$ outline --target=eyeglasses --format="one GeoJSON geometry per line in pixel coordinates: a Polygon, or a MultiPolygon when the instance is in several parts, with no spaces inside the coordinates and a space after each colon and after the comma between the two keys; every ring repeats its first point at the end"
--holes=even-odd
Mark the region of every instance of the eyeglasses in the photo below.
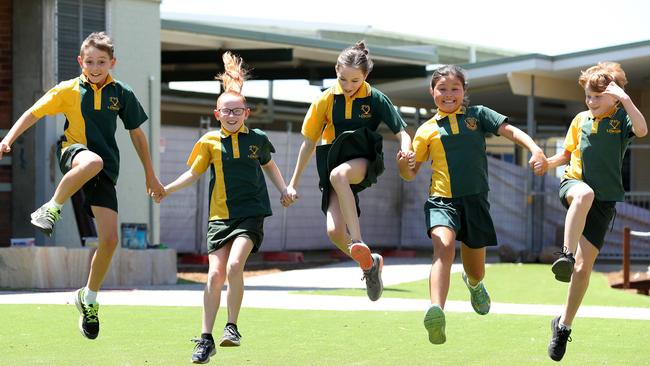
{"type": "Polygon", "coordinates": [[[217,111],[223,116],[227,116],[231,114],[231,113],[235,116],[241,116],[244,112],[247,109],[245,108],[221,108],[217,111]]]}

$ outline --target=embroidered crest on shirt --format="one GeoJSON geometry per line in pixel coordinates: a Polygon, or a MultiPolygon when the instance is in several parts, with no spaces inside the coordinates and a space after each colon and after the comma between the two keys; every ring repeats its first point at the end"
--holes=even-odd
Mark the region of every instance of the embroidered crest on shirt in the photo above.
{"type": "Polygon", "coordinates": [[[363,104],[362,106],[361,104],[361,114],[358,116],[361,118],[371,118],[372,116],[370,108],[370,105],[363,104]]]}
{"type": "Polygon", "coordinates": [[[258,156],[259,148],[259,147],[255,145],[251,145],[250,147],[249,145],[249,153],[248,157],[251,159],[259,159],[259,154],[258,156]]]}
{"type": "Polygon", "coordinates": [[[465,120],[465,124],[468,129],[472,131],[475,131],[477,128],[477,119],[473,117],[467,117],[465,120]]]}
{"type": "Polygon", "coordinates": [[[110,104],[108,107],[109,110],[118,111],[119,111],[120,107],[119,100],[117,97],[109,97],[109,100],[110,104]]]}
{"type": "Polygon", "coordinates": [[[609,127],[607,130],[608,133],[615,134],[621,133],[620,124],[621,124],[619,120],[617,120],[611,119],[609,122],[609,127]]]}

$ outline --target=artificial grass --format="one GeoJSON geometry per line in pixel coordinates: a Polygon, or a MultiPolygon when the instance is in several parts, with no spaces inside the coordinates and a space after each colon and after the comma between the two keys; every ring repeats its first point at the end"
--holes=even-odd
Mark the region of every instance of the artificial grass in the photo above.
{"type": "MultiPolygon", "coordinates": [[[[486,275],[484,282],[493,302],[529,304],[543,304],[560,305],[565,302],[569,284],[558,282],[550,271],[550,266],[538,264],[497,264],[486,267],[486,275]]],[[[589,286],[582,305],[641,307],[650,307],[650,297],[611,288],[608,284],[606,275],[593,271],[589,286]]],[[[389,286],[385,287],[382,297],[429,299],[428,279],[389,286]]],[[[448,300],[455,300],[468,301],[469,295],[459,273],[453,273],[451,279],[448,300]]],[[[318,290],[299,293],[356,296],[366,296],[365,289],[341,289],[337,290],[318,290]]]]}
{"type": "MultiPolygon", "coordinates": [[[[471,313],[447,313],[447,344],[437,346],[429,344],[422,323],[422,312],[339,311],[301,311],[254,309],[244,308],[240,314],[239,329],[243,335],[241,348],[219,348],[210,364],[235,365],[444,365],[525,365],[556,364],[547,357],[546,349],[550,335],[550,317],[539,316],[491,315],[481,316],[471,313]]],[[[100,312],[102,327],[99,338],[93,341],[83,338],[77,329],[78,314],[74,306],[54,305],[2,305],[2,331],[0,335],[1,365],[188,365],[193,345],[189,338],[199,335],[201,311],[198,307],[104,306],[100,312]]],[[[563,365],[637,365],[647,363],[645,334],[650,322],[642,321],[585,318],[576,323],[563,365]]],[[[219,338],[225,319],[225,309],[221,309],[215,328],[215,337],[219,338]]]]}

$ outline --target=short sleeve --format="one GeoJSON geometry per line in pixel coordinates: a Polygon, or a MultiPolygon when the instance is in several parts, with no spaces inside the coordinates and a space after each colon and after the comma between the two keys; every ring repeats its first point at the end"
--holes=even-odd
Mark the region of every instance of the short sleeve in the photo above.
{"type": "Polygon", "coordinates": [[[479,115],[479,123],[483,131],[497,135],[499,135],[498,131],[502,124],[507,121],[507,117],[489,108],[482,106],[478,106],[479,110],[478,117],[479,115]]]}
{"type": "Polygon", "coordinates": [[[66,88],[60,83],[51,89],[36,102],[30,109],[31,113],[37,118],[41,118],[46,115],[53,115],[64,112],[64,98],[66,88]]]}
{"type": "Polygon", "coordinates": [[[205,172],[210,165],[211,159],[210,144],[202,138],[195,144],[191,153],[188,159],[187,163],[195,173],[201,174],[205,172]]]}
{"type": "Polygon", "coordinates": [[[148,119],[148,117],[134,93],[127,85],[121,84],[122,88],[121,97],[121,105],[118,113],[124,125],[127,130],[132,130],[137,128],[148,119]]]}
{"type": "Polygon", "coordinates": [[[431,124],[424,124],[417,130],[413,140],[413,150],[414,148],[416,162],[426,162],[429,157],[429,149],[431,134],[433,133],[431,124]]]}
{"type": "Polygon", "coordinates": [[[634,132],[633,127],[632,121],[627,112],[624,112],[624,117],[625,115],[624,121],[624,125],[625,131],[624,135],[628,142],[629,142],[635,138],[636,136],[634,132]]]}
{"type": "Polygon", "coordinates": [[[321,95],[318,100],[314,101],[311,105],[305,117],[301,130],[302,135],[315,143],[321,136],[326,124],[327,114],[327,110],[330,106],[329,99],[330,92],[328,91],[321,95]]]}
{"type": "MultiPolygon", "coordinates": [[[[406,124],[401,117],[395,107],[387,96],[382,93],[378,93],[379,109],[381,116],[381,120],[388,126],[391,131],[395,134],[406,128],[406,124]]],[[[375,92],[376,88],[372,90],[375,92]]]]}
{"type": "Polygon", "coordinates": [[[580,125],[581,115],[577,115],[573,120],[570,125],[569,130],[568,130],[565,138],[564,145],[563,144],[565,150],[571,152],[575,151],[579,143],[578,138],[581,127],[580,125]]]}
{"type": "Polygon", "coordinates": [[[259,161],[262,166],[267,164],[272,158],[271,154],[276,152],[274,147],[266,135],[264,133],[263,137],[264,139],[264,143],[261,149],[261,151],[259,155],[259,161]]]}

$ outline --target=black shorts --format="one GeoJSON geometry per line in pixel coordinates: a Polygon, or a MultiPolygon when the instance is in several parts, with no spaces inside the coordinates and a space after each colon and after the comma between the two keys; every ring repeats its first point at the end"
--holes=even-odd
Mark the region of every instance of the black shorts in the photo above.
{"type": "MultiPolygon", "coordinates": [[[[84,207],[89,216],[94,217],[90,206],[96,206],[108,208],[118,213],[118,204],[115,186],[111,178],[102,170],[102,171],[88,181],[83,185],[82,190],[84,197],[84,207]]],[[[81,144],[73,144],[66,148],[59,158],[59,165],[62,173],[65,174],[72,169],[72,164],[74,159],[77,154],[85,150],[89,151],[87,147],[81,144]]]]}

